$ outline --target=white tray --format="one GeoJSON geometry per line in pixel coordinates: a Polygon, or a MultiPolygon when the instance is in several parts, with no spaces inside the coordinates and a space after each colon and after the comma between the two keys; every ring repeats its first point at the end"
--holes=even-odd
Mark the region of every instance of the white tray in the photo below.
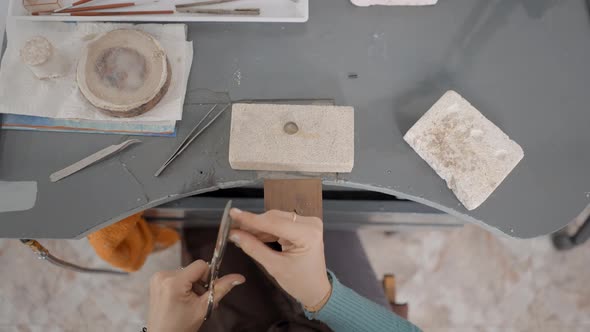
{"type": "MultiPolygon", "coordinates": [[[[198,7],[192,8],[207,9],[216,8],[224,9],[247,8],[260,8],[261,16],[245,16],[194,14],[179,13],[164,15],[144,15],[87,17],[77,16],[31,16],[22,4],[22,0],[8,0],[10,3],[8,12],[10,17],[14,17],[18,19],[40,21],[80,21],[143,22],[294,22],[307,22],[309,15],[309,0],[243,0],[221,4],[198,7]]],[[[156,4],[147,4],[130,8],[112,9],[116,11],[143,10],[173,10],[175,4],[198,2],[204,0],[161,0],[156,4]]],[[[123,0],[97,0],[84,6],[127,2],[123,0]]],[[[74,1],[68,0],[61,0],[66,5],[74,1]]],[[[145,2],[149,0],[132,1],[129,2],[145,2]]]]}

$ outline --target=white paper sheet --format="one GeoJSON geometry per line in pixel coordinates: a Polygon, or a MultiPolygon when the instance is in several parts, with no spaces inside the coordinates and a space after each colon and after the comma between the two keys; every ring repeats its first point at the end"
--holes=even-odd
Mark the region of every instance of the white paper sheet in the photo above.
{"type": "Polygon", "coordinates": [[[8,11],[8,1],[0,1],[0,48],[1,48],[3,44],[4,34],[6,23],[6,19],[8,11]]]}
{"type": "Polygon", "coordinates": [[[186,24],[142,24],[138,25],[105,23],[80,23],[38,22],[15,20],[10,20],[7,29],[8,46],[0,68],[0,113],[8,113],[66,119],[80,119],[110,121],[172,121],[181,119],[184,101],[193,55],[192,42],[186,42],[186,24]],[[132,28],[142,30],[154,36],[166,51],[172,70],[172,80],[168,91],[155,108],[137,117],[124,119],[111,117],[97,110],[80,93],[76,83],[76,65],[82,49],[87,42],[101,33],[120,28],[132,28]],[[58,79],[50,80],[38,80],[27,67],[20,61],[19,54],[20,49],[25,42],[38,34],[48,39],[61,54],[66,57],[71,65],[66,76],[58,79]]]}

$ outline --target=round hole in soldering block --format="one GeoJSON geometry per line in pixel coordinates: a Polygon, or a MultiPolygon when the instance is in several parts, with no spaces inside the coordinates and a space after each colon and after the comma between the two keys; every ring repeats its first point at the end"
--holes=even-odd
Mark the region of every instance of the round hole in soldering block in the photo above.
{"type": "Polygon", "coordinates": [[[289,135],[293,135],[297,133],[299,129],[296,123],[292,122],[287,122],[284,126],[284,131],[289,135]]]}

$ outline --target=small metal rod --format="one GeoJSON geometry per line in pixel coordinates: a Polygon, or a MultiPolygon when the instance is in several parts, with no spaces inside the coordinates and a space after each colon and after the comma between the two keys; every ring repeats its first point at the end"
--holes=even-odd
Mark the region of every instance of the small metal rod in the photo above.
{"type": "Polygon", "coordinates": [[[204,6],[208,5],[225,3],[239,1],[241,0],[211,0],[209,1],[205,1],[190,3],[177,5],[174,7],[179,8],[186,8],[200,6],[204,6]]]}
{"type": "Polygon", "coordinates": [[[113,155],[122,151],[132,144],[141,143],[141,141],[137,139],[131,139],[118,144],[109,146],[65,168],[50,175],[50,182],[56,182],[64,178],[72,175],[113,155]]]}
{"type": "Polygon", "coordinates": [[[260,16],[260,8],[242,8],[240,9],[187,9],[178,11],[182,13],[199,14],[220,15],[231,15],[254,16],[260,16]]]}

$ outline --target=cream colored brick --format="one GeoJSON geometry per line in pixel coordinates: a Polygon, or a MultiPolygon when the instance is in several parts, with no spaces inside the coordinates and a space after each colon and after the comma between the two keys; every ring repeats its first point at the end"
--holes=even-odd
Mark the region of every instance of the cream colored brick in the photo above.
{"type": "Polygon", "coordinates": [[[229,161],[232,168],[240,170],[290,171],[307,172],[337,172],[342,173],[351,172],[354,162],[354,111],[352,107],[326,106],[256,104],[233,104],[232,109],[231,128],[229,154],[229,161]],[[296,124],[298,131],[293,134],[288,134],[285,130],[285,125],[290,122],[296,124]]]}

